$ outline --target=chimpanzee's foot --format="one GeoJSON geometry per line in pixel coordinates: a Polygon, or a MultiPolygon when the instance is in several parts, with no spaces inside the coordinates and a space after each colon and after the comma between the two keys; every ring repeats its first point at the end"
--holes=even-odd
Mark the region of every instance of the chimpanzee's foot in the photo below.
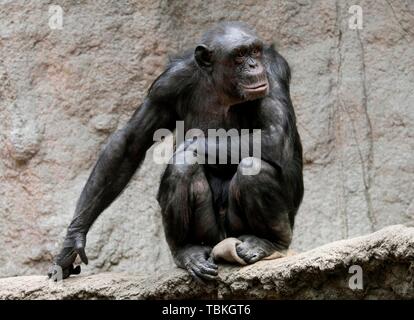
{"type": "Polygon", "coordinates": [[[178,250],[174,256],[174,259],[177,265],[178,266],[187,270],[197,282],[204,284],[204,280],[214,280],[218,275],[218,267],[213,261],[210,257],[211,248],[204,246],[189,246],[182,249],[178,250]]]}
{"type": "Polygon", "coordinates": [[[251,264],[256,262],[266,257],[271,255],[277,251],[276,246],[269,241],[252,235],[244,235],[237,238],[242,241],[242,242],[237,245],[236,248],[237,255],[245,261],[246,263],[251,264]]]}

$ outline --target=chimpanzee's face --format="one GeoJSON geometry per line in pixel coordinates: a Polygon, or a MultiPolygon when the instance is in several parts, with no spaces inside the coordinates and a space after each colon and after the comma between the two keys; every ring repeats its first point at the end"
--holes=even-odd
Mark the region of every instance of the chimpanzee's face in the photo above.
{"type": "Polygon", "coordinates": [[[258,39],[247,34],[236,35],[236,39],[226,39],[225,43],[216,57],[213,70],[213,76],[215,84],[223,88],[223,92],[227,97],[236,102],[240,102],[258,99],[265,97],[269,91],[269,85],[266,70],[263,63],[263,43],[258,39]]]}
{"type": "Polygon", "coordinates": [[[217,90],[224,100],[231,104],[241,103],[241,102],[263,98],[269,93],[269,85],[263,57],[263,43],[258,37],[248,30],[244,30],[239,28],[227,28],[223,33],[214,36],[213,40],[209,48],[205,47],[204,56],[211,62],[210,66],[212,80],[217,90]]]}

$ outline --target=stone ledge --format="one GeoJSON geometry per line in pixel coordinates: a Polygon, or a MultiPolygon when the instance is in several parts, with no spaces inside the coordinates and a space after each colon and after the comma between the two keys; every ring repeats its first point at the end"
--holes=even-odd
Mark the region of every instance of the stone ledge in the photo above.
{"type": "Polygon", "coordinates": [[[114,273],[105,273],[88,276],[75,276],[57,284],[48,281],[45,276],[25,276],[0,279],[0,299],[171,299],[196,298],[259,299],[409,299],[414,299],[414,228],[401,225],[394,225],[365,236],[334,242],[297,255],[271,261],[261,261],[253,265],[242,267],[222,265],[219,270],[219,278],[217,282],[204,286],[199,285],[192,280],[186,272],[178,269],[170,273],[151,277],[114,273]],[[348,271],[351,265],[361,265],[364,276],[364,290],[351,290],[348,285],[350,275],[348,271]]]}

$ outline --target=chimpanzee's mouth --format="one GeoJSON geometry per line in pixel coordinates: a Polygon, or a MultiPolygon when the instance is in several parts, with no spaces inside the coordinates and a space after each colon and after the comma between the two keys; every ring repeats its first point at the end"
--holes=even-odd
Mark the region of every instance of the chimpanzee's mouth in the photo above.
{"type": "Polygon", "coordinates": [[[242,85],[243,89],[248,92],[251,93],[261,92],[267,90],[268,86],[268,84],[267,82],[263,82],[261,83],[248,86],[242,85]]]}

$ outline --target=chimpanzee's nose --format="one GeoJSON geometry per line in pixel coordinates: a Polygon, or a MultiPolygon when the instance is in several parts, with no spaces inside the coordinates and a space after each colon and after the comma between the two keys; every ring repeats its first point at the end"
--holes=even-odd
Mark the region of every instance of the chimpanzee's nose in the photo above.
{"type": "Polygon", "coordinates": [[[257,62],[255,60],[251,59],[249,59],[248,64],[251,69],[255,69],[257,66],[257,62]]]}

